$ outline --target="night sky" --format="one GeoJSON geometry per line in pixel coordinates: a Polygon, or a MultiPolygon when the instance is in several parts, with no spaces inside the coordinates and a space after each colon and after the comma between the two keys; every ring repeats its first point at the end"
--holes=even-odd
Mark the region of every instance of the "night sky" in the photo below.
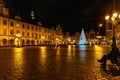
{"type": "MultiPolygon", "coordinates": [[[[43,26],[48,27],[46,28],[51,28],[53,26],[57,26],[57,24],[60,24],[64,32],[68,32],[73,33],[77,31],[81,32],[81,28],[86,28],[84,29],[88,31],[92,28],[96,30],[97,30],[98,24],[104,21],[104,17],[106,14],[106,13],[108,9],[108,13],[111,9],[111,5],[113,4],[112,0],[7,0],[7,6],[11,9],[16,11],[20,13],[30,15],[30,11],[33,9],[35,12],[36,19],[40,19],[43,24],[43,26]]],[[[116,0],[119,1],[116,3],[120,2],[120,0],[116,0]]]]}

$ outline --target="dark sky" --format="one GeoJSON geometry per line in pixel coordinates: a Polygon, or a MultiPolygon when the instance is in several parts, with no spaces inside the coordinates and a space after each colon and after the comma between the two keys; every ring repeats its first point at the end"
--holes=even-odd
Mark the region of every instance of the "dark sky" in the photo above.
{"type": "MultiPolygon", "coordinates": [[[[7,0],[7,6],[8,6],[14,10],[18,12],[26,14],[30,14],[30,11],[33,9],[35,12],[36,18],[40,19],[42,21],[43,25],[44,26],[49,28],[58,24],[60,24],[64,32],[68,31],[68,32],[72,33],[78,31],[80,32],[81,30],[81,28],[86,28],[84,29],[88,31],[92,28],[96,29],[98,24],[102,22],[104,19],[105,13],[106,15],[106,10],[110,10],[111,8],[111,6],[109,5],[113,4],[112,0],[7,0]]],[[[120,2],[120,0],[116,0],[119,2],[120,2]]]]}

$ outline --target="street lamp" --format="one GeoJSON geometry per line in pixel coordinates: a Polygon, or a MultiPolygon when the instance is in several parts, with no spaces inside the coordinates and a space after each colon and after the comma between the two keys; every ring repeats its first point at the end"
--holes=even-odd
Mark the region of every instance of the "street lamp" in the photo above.
{"type": "Polygon", "coordinates": [[[42,37],[42,44],[44,44],[44,41],[45,37],[43,35],[42,37]]]}
{"type": "Polygon", "coordinates": [[[103,26],[103,24],[101,22],[98,26],[98,31],[99,29],[98,34],[100,36],[101,29],[103,26]]]}
{"type": "Polygon", "coordinates": [[[16,44],[19,48],[20,44],[20,41],[21,35],[22,34],[18,33],[17,32],[15,40],[17,43],[16,44]]]}
{"type": "Polygon", "coordinates": [[[57,49],[58,46],[59,38],[56,38],[55,46],[57,49]]]}
{"type": "Polygon", "coordinates": [[[106,15],[105,18],[107,21],[108,23],[109,21],[112,25],[112,35],[113,33],[112,38],[112,45],[111,45],[113,50],[114,47],[114,49],[117,48],[116,45],[116,41],[115,28],[117,25],[117,23],[120,19],[120,15],[117,15],[119,14],[115,12],[115,13],[112,14],[112,16],[106,15]]]}
{"type": "Polygon", "coordinates": [[[113,0],[114,2],[114,7],[113,12],[114,12],[110,17],[109,15],[105,16],[105,18],[107,21],[108,24],[109,22],[112,26],[112,46],[111,44],[112,50],[111,49],[110,53],[103,55],[103,57],[99,60],[97,61],[101,63],[101,68],[108,74],[109,73],[113,74],[111,75],[117,74],[118,71],[120,71],[120,54],[119,50],[116,45],[116,40],[115,29],[118,24],[118,23],[120,20],[120,15],[119,14],[115,12],[115,0],[113,0]],[[112,68],[108,67],[106,67],[107,65],[107,61],[110,60],[111,62],[110,66],[111,65],[113,68],[115,64],[115,66],[114,71],[112,68]]]}

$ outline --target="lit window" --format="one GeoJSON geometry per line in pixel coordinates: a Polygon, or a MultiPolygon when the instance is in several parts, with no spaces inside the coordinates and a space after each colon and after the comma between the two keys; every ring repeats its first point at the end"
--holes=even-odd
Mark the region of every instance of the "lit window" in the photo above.
{"type": "Polygon", "coordinates": [[[40,30],[43,32],[44,32],[44,29],[40,30]]]}
{"type": "Polygon", "coordinates": [[[17,21],[16,26],[19,27],[20,27],[19,23],[17,21]]]}

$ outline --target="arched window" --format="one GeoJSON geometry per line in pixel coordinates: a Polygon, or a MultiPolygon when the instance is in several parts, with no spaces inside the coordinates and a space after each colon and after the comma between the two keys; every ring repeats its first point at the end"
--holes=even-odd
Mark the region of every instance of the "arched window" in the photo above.
{"type": "Polygon", "coordinates": [[[3,39],[3,44],[7,44],[7,39],[3,39]]]}
{"type": "Polygon", "coordinates": [[[22,45],[26,44],[25,43],[24,38],[22,41],[22,45]]]}
{"type": "Polygon", "coordinates": [[[10,39],[10,44],[14,44],[14,40],[12,39],[10,39]]]}
{"type": "Polygon", "coordinates": [[[35,43],[34,39],[33,41],[32,39],[31,44],[34,45],[35,43]]]}
{"type": "Polygon", "coordinates": [[[30,44],[30,40],[27,40],[26,43],[28,46],[30,44]]]}

